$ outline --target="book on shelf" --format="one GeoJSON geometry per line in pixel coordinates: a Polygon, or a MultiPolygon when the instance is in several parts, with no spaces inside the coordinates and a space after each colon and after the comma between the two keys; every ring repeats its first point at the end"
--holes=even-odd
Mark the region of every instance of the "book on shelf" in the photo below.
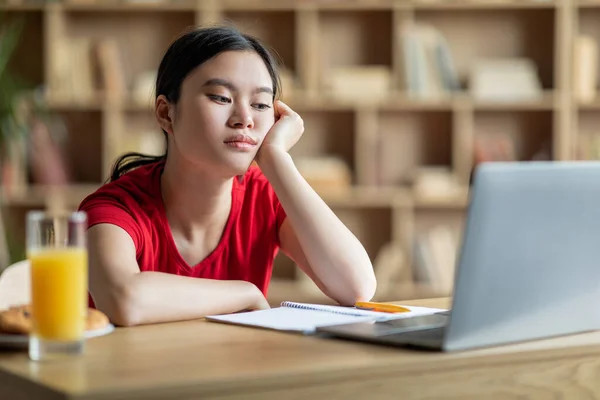
{"type": "Polygon", "coordinates": [[[432,227],[426,231],[417,235],[413,245],[415,281],[426,285],[437,292],[443,293],[447,295],[452,293],[458,253],[458,243],[457,234],[452,231],[450,227],[443,224],[439,224],[432,227]]]}
{"type": "Polygon", "coordinates": [[[460,82],[450,47],[444,35],[431,25],[414,23],[404,26],[400,31],[402,47],[405,89],[410,97],[422,99],[433,99],[447,97],[460,89],[460,82]]]}
{"type": "Polygon", "coordinates": [[[495,135],[482,135],[476,138],[474,144],[474,167],[483,162],[494,161],[513,161],[517,160],[516,150],[514,142],[508,134],[497,134],[495,135]]]}
{"type": "Polygon", "coordinates": [[[456,175],[449,166],[423,166],[415,169],[412,175],[412,190],[417,199],[438,200],[442,200],[462,198],[465,196],[465,188],[459,181],[456,175]]]}
{"type": "Polygon", "coordinates": [[[543,160],[545,161],[552,160],[552,139],[550,134],[546,139],[541,141],[537,147],[532,148],[529,153],[525,153],[523,149],[518,149],[514,139],[510,134],[496,132],[493,134],[483,134],[479,135],[475,138],[473,152],[473,171],[481,162],[508,161],[536,161],[543,160]]]}
{"type": "Polygon", "coordinates": [[[534,62],[527,58],[510,57],[506,58],[492,58],[476,60],[473,64],[470,76],[470,92],[474,99],[484,101],[504,102],[540,100],[543,95],[542,86],[538,74],[537,68],[534,62]]]}
{"type": "MultiPolygon", "coordinates": [[[[155,84],[157,77],[157,70],[148,70],[138,74],[133,80],[131,94],[131,100],[134,105],[145,108],[149,110],[154,108],[155,98],[155,84]]],[[[124,77],[120,76],[117,81],[121,81],[118,91],[121,93],[120,96],[125,96],[126,89],[124,77]]]]}
{"type": "Polygon", "coordinates": [[[4,144],[6,156],[0,159],[0,168],[1,176],[0,183],[3,195],[9,197],[16,194],[27,186],[28,180],[28,162],[27,141],[16,139],[4,144]]]}
{"type": "Polygon", "coordinates": [[[125,67],[122,53],[116,40],[106,38],[98,41],[95,45],[95,56],[100,77],[99,76],[100,85],[108,100],[116,99],[117,100],[127,97],[127,80],[125,72],[125,67]]]}
{"type": "Polygon", "coordinates": [[[384,98],[388,96],[391,90],[391,71],[389,66],[383,65],[361,65],[359,66],[348,66],[330,67],[324,78],[325,85],[330,93],[334,96],[346,99],[375,99],[384,98]]]}
{"type": "Polygon", "coordinates": [[[8,197],[23,195],[30,184],[35,184],[47,186],[63,186],[69,184],[71,180],[71,172],[65,152],[65,141],[68,134],[64,123],[60,117],[51,113],[41,113],[33,106],[32,101],[28,96],[22,96],[16,109],[15,119],[21,121],[20,126],[14,126],[9,129],[20,129],[23,133],[9,139],[3,143],[5,156],[1,160],[0,169],[2,173],[0,179],[3,194],[8,197]]]}
{"type": "Polygon", "coordinates": [[[393,294],[395,288],[402,282],[404,273],[407,269],[407,256],[406,252],[400,244],[392,242],[388,242],[383,245],[377,253],[373,261],[373,266],[375,275],[377,282],[377,290],[375,296],[378,298],[384,298],[393,294]]]}
{"type": "Polygon", "coordinates": [[[349,166],[344,160],[336,156],[315,156],[311,157],[303,156],[295,157],[295,163],[300,173],[313,189],[318,192],[337,193],[346,193],[351,189],[352,183],[352,174],[349,166]]]}
{"type": "Polygon", "coordinates": [[[122,135],[121,139],[115,147],[115,158],[127,152],[138,152],[149,155],[156,156],[163,155],[166,149],[165,142],[162,132],[158,130],[140,130],[128,131],[126,135],[122,135]]]}
{"type": "Polygon", "coordinates": [[[595,39],[588,35],[578,35],[574,41],[573,79],[574,96],[576,100],[582,103],[590,102],[596,99],[598,80],[598,56],[598,45],[595,39]]]}
{"type": "Polygon", "coordinates": [[[47,97],[50,101],[67,102],[80,102],[93,101],[99,93],[104,93],[108,100],[119,99],[124,99],[127,95],[128,90],[125,61],[122,52],[116,40],[108,38],[95,40],[77,37],[79,38],[65,38],[54,45],[56,50],[56,56],[52,58],[51,74],[49,85],[49,92],[47,97]]]}
{"type": "Polygon", "coordinates": [[[297,94],[298,88],[296,78],[293,72],[287,68],[283,67],[280,69],[281,91],[282,89],[281,96],[284,99],[291,99],[297,94]]]}
{"type": "Polygon", "coordinates": [[[57,139],[56,125],[53,126],[41,120],[37,119],[31,123],[29,131],[29,144],[28,148],[29,156],[29,165],[32,182],[36,184],[56,186],[67,186],[71,181],[71,172],[66,160],[66,156],[60,142],[57,139]]]}

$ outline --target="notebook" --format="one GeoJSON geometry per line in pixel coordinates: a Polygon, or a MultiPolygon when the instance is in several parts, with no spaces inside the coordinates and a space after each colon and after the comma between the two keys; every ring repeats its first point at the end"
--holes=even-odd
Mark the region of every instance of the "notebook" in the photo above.
{"type": "Polygon", "coordinates": [[[446,311],[442,309],[402,305],[410,310],[410,312],[396,313],[377,312],[349,307],[301,303],[286,301],[281,303],[280,307],[263,310],[251,311],[232,314],[206,316],[207,321],[218,322],[306,334],[314,334],[317,327],[359,322],[376,321],[381,321],[425,315],[446,311]]]}

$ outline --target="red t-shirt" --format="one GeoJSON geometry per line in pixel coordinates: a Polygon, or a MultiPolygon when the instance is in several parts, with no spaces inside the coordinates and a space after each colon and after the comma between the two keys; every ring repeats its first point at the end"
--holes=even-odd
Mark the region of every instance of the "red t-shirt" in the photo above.
{"type": "Polygon", "coordinates": [[[257,166],[249,167],[241,183],[234,179],[232,190],[232,203],[229,217],[218,245],[207,257],[196,265],[188,265],[177,250],[166,216],[160,188],[160,178],[164,165],[164,161],[140,167],[125,174],[117,180],[104,185],[84,199],[79,208],[88,214],[89,227],[102,223],[114,224],[124,229],[131,237],[135,245],[137,261],[141,271],[156,271],[192,277],[225,280],[245,280],[253,283],[266,295],[272,271],[273,262],[279,248],[279,229],[286,215],[270,184],[257,166]]]}

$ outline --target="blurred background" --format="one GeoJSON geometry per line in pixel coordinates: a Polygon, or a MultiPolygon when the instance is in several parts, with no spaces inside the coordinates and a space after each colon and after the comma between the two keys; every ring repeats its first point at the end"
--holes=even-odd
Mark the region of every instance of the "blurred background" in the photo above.
{"type": "MultiPolygon", "coordinates": [[[[596,97],[598,82],[598,41],[600,37],[600,1],[584,0],[220,0],[0,0],[0,270],[24,257],[24,223],[27,210],[50,207],[57,201],[74,208],[105,181],[116,157],[128,150],[161,155],[165,144],[153,116],[154,79],[161,58],[169,43],[188,26],[218,23],[232,24],[263,39],[282,61],[283,100],[300,113],[306,123],[304,136],[291,152],[302,174],[361,240],[372,258],[379,285],[376,298],[383,301],[450,295],[473,168],[481,161],[597,159],[600,155],[599,141],[600,103],[596,97]]],[[[329,302],[291,261],[279,255],[268,299],[275,305],[283,300],[329,302]]]]}

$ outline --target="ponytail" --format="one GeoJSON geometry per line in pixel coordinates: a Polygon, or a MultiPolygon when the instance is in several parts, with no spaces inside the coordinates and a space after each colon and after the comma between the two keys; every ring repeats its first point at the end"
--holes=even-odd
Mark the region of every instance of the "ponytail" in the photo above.
{"type": "Polygon", "coordinates": [[[150,164],[160,162],[166,159],[166,155],[158,156],[153,156],[147,155],[140,153],[134,152],[130,152],[125,154],[118,158],[113,167],[110,179],[111,182],[116,180],[123,175],[128,172],[139,167],[150,164]]]}

